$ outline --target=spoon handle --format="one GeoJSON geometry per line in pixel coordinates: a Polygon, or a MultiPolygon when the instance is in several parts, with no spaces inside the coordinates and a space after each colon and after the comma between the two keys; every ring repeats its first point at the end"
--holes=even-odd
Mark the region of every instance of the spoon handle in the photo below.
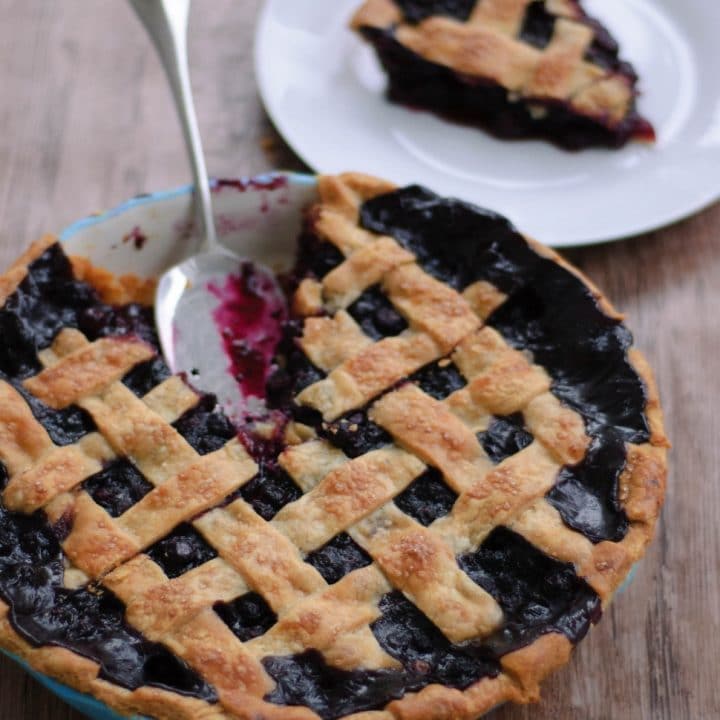
{"type": "Polygon", "coordinates": [[[187,34],[190,0],[128,0],[147,30],[156,48],[168,77],[181,123],[194,176],[196,205],[204,227],[204,237],[203,252],[218,248],[218,244],[212,210],[210,187],[193,100],[189,76],[187,49],[187,34]]]}

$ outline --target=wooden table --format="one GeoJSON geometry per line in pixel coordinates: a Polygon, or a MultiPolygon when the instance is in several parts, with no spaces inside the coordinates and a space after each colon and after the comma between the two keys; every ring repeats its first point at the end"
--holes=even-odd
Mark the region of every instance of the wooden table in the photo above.
{"type": "MultiPolygon", "coordinates": [[[[620,597],[577,652],[573,663],[546,683],[542,706],[496,710],[492,720],[563,720],[573,718],[592,720],[703,720],[720,717],[720,521],[720,379],[720,204],[689,220],[638,239],[568,253],[628,315],[637,340],[657,371],[674,448],[667,502],[658,536],[630,589],[620,597]]],[[[106,208],[142,191],[162,189],[188,182],[189,174],[171,101],[158,61],[127,6],[116,0],[0,0],[0,269],[43,231],[55,231],[91,211],[106,208]]],[[[210,171],[216,175],[247,174],[275,167],[304,168],[273,132],[259,102],[252,71],[252,37],[259,0],[203,0],[195,3],[190,44],[193,80],[210,171]]],[[[0,720],[80,720],[81,716],[50,695],[5,658],[0,661],[0,720]]]]}

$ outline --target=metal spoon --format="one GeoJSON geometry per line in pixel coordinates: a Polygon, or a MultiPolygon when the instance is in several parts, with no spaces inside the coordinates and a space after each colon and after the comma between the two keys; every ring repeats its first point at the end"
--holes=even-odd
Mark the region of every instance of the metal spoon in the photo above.
{"type": "MultiPolygon", "coordinates": [[[[217,238],[212,210],[211,193],[193,101],[189,75],[187,51],[187,34],[190,0],[129,0],[153,41],[168,77],[181,123],[191,163],[195,186],[196,216],[201,222],[203,234],[198,253],[165,272],[158,281],[155,302],[155,318],[162,350],[168,364],[173,371],[188,373],[203,390],[216,394],[227,411],[249,410],[239,384],[229,371],[228,359],[219,330],[212,318],[217,305],[217,288],[224,287],[229,275],[238,271],[243,259],[220,244],[217,238]],[[215,287],[215,295],[208,290],[215,287]]],[[[262,278],[264,287],[270,288],[271,302],[284,304],[284,299],[272,272],[253,260],[254,272],[262,278]]]]}

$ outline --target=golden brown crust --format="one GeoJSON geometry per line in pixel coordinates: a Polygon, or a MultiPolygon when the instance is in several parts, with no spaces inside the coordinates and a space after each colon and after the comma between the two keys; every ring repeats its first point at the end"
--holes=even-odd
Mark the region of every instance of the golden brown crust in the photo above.
{"type": "Polygon", "coordinates": [[[397,41],[424,59],[442,65],[462,74],[492,80],[521,99],[565,102],[574,112],[602,119],[610,125],[619,124],[633,107],[635,91],[626,77],[586,60],[586,53],[595,36],[593,29],[578,17],[577,7],[561,2],[550,3],[549,10],[559,16],[548,46],[541,50],[518,38],[529,0],[480,0],[466,22],[439,15],[429,17],[416,24],[407,23],[399,6],[390,0],[366,0],[353,17],[350,25],[357,31],[367,28],[392,30],[397,41]]]}
{"type": "Polygon", "coordinates": [[[3,422],[0,426],[0,459],[5,465],[11,477],[10,483],[14,483],[15,476],[25,471],[54,447],[46,430],[35,419],[29,407],[20,394],[9,383],[0,380],[0,406],[3,412],[3,422]]]}
{"type": "Polygon", "coordinates": [[[86,258],[74,256],[71,259],[74,274],[77,279],[88,283],[96,290],[103,301],[112,305],[122,305],[132,303],[137,303],[148,306],[153,306],[157,280],[153,278],[142,278],[133,274],[118,276],[102,268],[95,266],[86,258]]]}
{"type": "Polygon", "coordinates": [[[525,12],[531,0],[484,0],[477,3],[470,16],[470,22],[491,26],[508,35],[518,35],[525,12]]]}
{"type": "Polygon", "coordinates": [[[226,508],[217,509],[197,519],[194,524],[203,535],[252,587],[262,594],[271,608],[278,613],[284,612],[306,596],[317,593],[326,586],[317,570],[302,561],[302,557],[295,545],[274,526],[262,521],[244,501],[237,500],[226,508]]]}
{"type": "Polygon", "coordinates": [[[359,667],[398,668],[398,663],[381,648],[368,626],[380,616],[378,605],[381,598],[391,587],[383,575],[376,567],[371,565],[349,574],[334,584],[313,595],[302,599],[291,607],[267,633],[248,642],[246,646],[257,658],[301,652],[310,647],[320,650],[330,664],[343,669],[355,669],[359,667]]]}
{"type": "MultiPolygon", "coordinates": [[[[112,383],[119,381],[124,375],[136,365],[155,356],[155,350],[144,342],[132,339],[116,338],[103,338],[94,343],[86,345],[64,356],[61,360],[24,382],[25,388],[49,406],[56,409],[62,409],[89,395],[93,395],[112,383]]],[[[57,338],[61,344],[63,339],[57,338]]]]}
{"type": "Polygon", "coordinates": [[[443,355],[448,352],[461,340],[480,325],[480,321],[464,298],[451,288],[427,274],[416,263],[396,267],[385,274],[383,280],[383,289],[397,310],[417,329],[431,337],[443,355]]]}
{"type": "MultiPolygon", "coordinates": [[[[3,496],[6,506],[28,513],[42,507],[54,521],[70,512],[75,521],[63,547],[79,583],[96,577],[126,603],[128,621],[151,639],[163,643],[217,688],[218,705],[149,687],[130,692],[98,678],[99,665],[62,648],[32,648],[18,636],[7,619],[7,607],[0,604],[0,643],[39,670],[98,698],[122,713],[185,720],[318,720],[310,709],[275,706],[262,699],[274,685],[260,661],[266,656],[320,649],[329,664],[345,669],[398,667],[379,645],[368,625],[380,616],[379,600],[395,587],[402,590],[453,642],[488,634],[503,621],[498,603],[459,569],[454,556],[475,548],[497,524],[505,524],[549,556],[571,563],[606,605],[652,537],[664,496],[667,443],[656,385],[644,357],[633,348],[628,357],[646,386],[650,442],[629,447],[618,493],[631,527],[623,541],[593,543],[567,526],[545,497],[561,466],[582,460],[590,441],[580,416],[551,395],[548,374],[482,322],[507,298],[489,283],[477,283],[460,295],[428,276],[394,240],[357,228],[359,204],[393,187],[362,174],[320,178],[320,205],[311,211],[318,232],[341,250],[347,260],[321,282],[300,285],[294,307],[307,320],[300,343],[310,359],[330,375],[302,392],[297,400],[322,410],[328,420],[371,402],[369,416],[390,433],[394,443],[352,459],[297,425],[294,444],[283,452],[278,462],[305,493],[266,523],[242,498],[219,508],[221,500],[255,475],[255,465],[236,441],[200,458],[170,424],[196,403],[197,395],[176,377],[164,382],[140,400],[117,381],[128,367],[147,358],[147,346],[131,342],[132,353],[123,357],[114,343],[90,343],[77,331],[66,329],[40,357],[45,369],[25,386],[59,408],[74,401],[90,412],[99,430],[75,445],[58,449],[13,387],[0,381],[0,458],[11,475],[3,496]],[[111,518],[78,484],[114,456],[131,456],[154,489],[119,518],[111,518]],[[142,551],[180,522],[191,522],[219,555],[203,565],[172,580],[142,551]],[[427,469],[426,463],[440,470],[460,497],[449,514],[426,528],[402,512],[391,500],[427,469]],[[344,309],[367,288],[379,283],[410,326],[402,335],[372,343],[344,309]],[[242,644],[211,609],[216,601],[229,601],[250,590],[260,593],[279,619],[267,634],[242,644]],[[330,586],[303,556],[344,530],[374,561],[330,586]],[[489,460],[476,438],[493,414],[522,413],[535,442],[496,466],[489,460]],[[455,363],[468,385],[439,401],[412,384],[392,386],[428,362],[455,363]]],[[[542,678],[568,661],[572,645],[563,635],[549,634],[502,658],[500,675],[477,682],[463,692],[434,684],[388,704],[386,709],[347,716],[347,720],[473,720],[500,702],[536,702],[542,678]]],[[[77,273],[94,284],[103,297],[137,301],[149,286],[140,281],[118,281],[84,261],[73,262],[77,273]]],[[[532,242],[532,247],[584,281],[605,313],[620,317],[596,287],[555,253],[532,242]]],[[[0,294],[11,292],[27,273],[22,262],[0,280],[0,294]]],[[[48,248],[48,238],[25,254],[25,265],[48,248]]]]}
{"type": "Polygon", "coordinates": [[[463,292],[463,296],[470,305],[475,313],[483,320],[490,316],[492,312],[505,302],[507,295],[498,290],[495,286],[486,281],[477,281],[466,288],[463,292]]]}
{"type": "Polygon", "coordinates": [[[327,474],[319,484],[296,501],[283,507],[273,520],[273,525],[291,539],[301,552],[308,553],[320,547],[340,532],[349,529],[367,515],[390,501],[424,470],[424,464],[411,454],[393,446],[369,452],[345,463],[327,474]]]}
{"type": "Polygon", "coordinates": [[[491,463],[477,442],[475,434],[458,419],[440,402],[428,396],[415,386],[409,384],[389,393],[375,403],[370,412],[370,418],[390,433],[396,441],[426,462],[440,470],[450,486],[457,492],[461,492],[490,469],[491,463]]]}
{"type": "Polygon", "coordinates": [[[374,27],[383,28],[401,22],[402,18],[402,12],[398,6],[391,0],[367,0],[356,12],[353,17],[351,23],[352,27],[357,30],[363,27],[374,27]]]}
{"type": "Polygon", "coordinates": [[[388,337],[367,347],[359,353],[347,359],[330,373],[328,377],[304,389],[297,397],[300,402],[320,411],[326,420],[331,421],[353,408],[362,406],[389,387],[404,379],[443,354],[430,336],[420,331],[396,337],[388,337]]]}
{"type": "Polygon", "coordinates": [[[365,520],[360,522],[350,531],[353,537],[373,558],[393,587],[398,588],[421,609],[452,642],[461,642],[475,637],[488,635],[502,623],[502,611],[496,601],[486,592],[472,581],[458,566],[452,546],[439,533],[424,527],[391,504],[387,504],[365,520]]]}
{"type": "Polygon", "coordinates": [[[458,548],[477,548],[495,527],[508,524],[527,507],[544,496],[553,486],[560,467],[541,443],[535,442],[492,468],[461,493],[450,514],[437,522],[437,531],[444,536],[451,536],[458,548]]]}
{"type": "Polygon", "coordinates": [[[310,317],[305,322],[303,335],[299,342],[305,353],[316,366],[327,372],[332,370],[351,357],[358,354],[371,345],[372,341],[364,334],[350,315],[343,310],[339,310],[334,316],[310,317]]]}
{"type": "Polygon", "coordinates": [[[392,268],[415,261],[412,254],[400,247],[394,239],[387,237],[379,237],[376,242],[360,248],[349,257],[347,261],[328,273],[324,278],[322,284],[324,298],[330,307],[337,309],[347,307],[361,294],[362,290],[379,282],[392,268]]]}
{"type": "Polygon", "coordinates": [[[4,305],[7,299],[18,287],[27,275],[27,266],[43,254],[48,248],[57,241],[52,235],[46,235],[32,244],[8,269],[4,275],[0,276],[0,305],[4,305]]]}

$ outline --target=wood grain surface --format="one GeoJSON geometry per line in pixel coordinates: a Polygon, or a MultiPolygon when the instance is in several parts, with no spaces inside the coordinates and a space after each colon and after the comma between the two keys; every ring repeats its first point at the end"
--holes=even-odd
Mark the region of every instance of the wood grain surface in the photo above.
{"type": "MultiPolygon", "coordinates": [[[[720,717],[720,470],[720,204],[690,219],[661,231],[623,242],[568,253],[628,315],[639,346],[646,352],[657,373],[674,448],[667,501],[658,536],[630,588],[615,602],[602,622],[580,646],[571,665],[546,682],[542,705],[495,710],[491,720],[626,720],[701,720],[720,717]]],[[[190,177],[169,93],[154,53],[126,4],[117,0],[0,0],[0,269],[42,232],[59,230],[73,220],[139,193],[180,185],[190,177]]],[[[190,43],[193,82],[210,171],[217,176],[253,173],[275,167],[304,168],[272,130],[255,89],[252,65],[252,36],[260,0],[195,0],[190,43]]],[[[0,659],[0,720],[80,720],[81,716],[50,695],[8,660],[0,659]]]]}

